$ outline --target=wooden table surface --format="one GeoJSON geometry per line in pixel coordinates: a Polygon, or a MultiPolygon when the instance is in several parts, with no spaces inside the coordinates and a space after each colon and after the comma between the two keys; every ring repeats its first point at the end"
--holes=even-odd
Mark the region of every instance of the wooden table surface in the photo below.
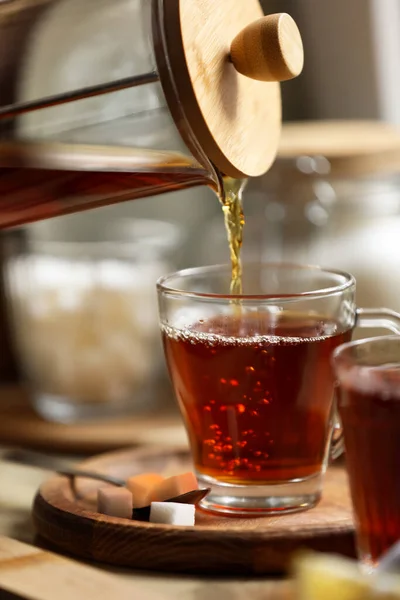
{"type": "MultiPolygon", "coordinates": [[[[167,600],[240,600],[247,598],[254,600],[289,600],[292,596],[290,583],[277,579],[238,579],[234,577],[230,578],[216,579],[185,576],[167,576],[149,572],[116,571],[106,568],[105,570],[118,574],[119,577],[132,582],[132,597],[141,599],[153,593],[167,600]]],[[[7,448],[0,448],[0,534],[31,544],[38,545],[30,518],[31,506],[37,488],[44,480],[50,476],[49,472],[41,468],[28,466],[11,462],[6,458],[11,454],[7,448]]]]}

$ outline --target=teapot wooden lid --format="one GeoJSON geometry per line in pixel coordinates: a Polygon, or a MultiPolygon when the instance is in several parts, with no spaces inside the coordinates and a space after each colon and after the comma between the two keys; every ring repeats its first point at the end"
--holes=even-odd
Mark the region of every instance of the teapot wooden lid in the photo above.
{"type": "Polygon", "coordinates": [[[155,37],[156,56],[161,80],[170,110],[186,143],[192,150],[197,142],[203,151],[221,172],[232,177],[259,176],[266,172],[275,158],[280,138],[281,122],[281,102],[279,82],[294,77],[301,72],[303,64],[303,47],[297,26],[289,15],[281,14],[264,17],[258,0],[164,0],[165,7],[158,16],[162,33],[155,37]],[[182,112],[188,125],[182,127],[182,112]]]}
{"type": "Polygon", "coordinates": [[[278,156],[282,159],[296,159],[300,157],[322,157],[328,160],[328,170],[325,174],[340,177],[394,173],[400,171],[400,129],[382,121],[348,120],[338,120],[322,121],[308,121],[287,123],[283,127],[278,156]]]}

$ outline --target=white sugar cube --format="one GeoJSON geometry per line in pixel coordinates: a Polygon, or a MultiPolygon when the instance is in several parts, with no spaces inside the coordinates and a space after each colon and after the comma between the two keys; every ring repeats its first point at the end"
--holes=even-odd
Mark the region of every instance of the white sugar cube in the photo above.
{"type": "Polygon", "coordinates": [[[132,494],[128,489],[120,487],[108,487],[104,488],[99,488],[97,496],[97,511],[102,514],[114,517],[132,519],[132,494]]]}
{"type": "Polygon", "coordinates": [[[167,524],[181,526],[194,526],[195,522],[195,506],[193,505],[168,502],[151,502],[150,519],[150,523],[167,524]]]}

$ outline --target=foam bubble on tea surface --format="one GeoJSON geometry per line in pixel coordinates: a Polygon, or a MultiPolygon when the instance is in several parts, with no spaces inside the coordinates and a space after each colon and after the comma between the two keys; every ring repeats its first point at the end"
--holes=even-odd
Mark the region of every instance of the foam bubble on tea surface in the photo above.
{"type": "Polygon", "coordinates": [[[160,502],[174,498],[180,495],[185,494],[198,488],[198,483],[195,475],[191,472],[184,473],[165,479],[151,490],[149,495],[147,504],[154,502],[160,502]]]}
{"type": "Polygon", "coordinates": [[[150,515],[150,522],[157,524],[166,524],[178,526],[194,526],[195,522],[195,505],[164,502],[154,502],[151,504],[150,515]]]}
{"type": "Polygon", "coordinates": [[[132,518],[132,494],[128,489],[120,487],[106,487],[98,489],[97,500],[97,512],[109,516],[130,519],[132,518]]]}
{"type": "Polygon", "coordinates": [[[164,481],[164,477],[156,473],[148,473],[139,475],[128,478],[126,485],[128,489],[132,494],[133,508],[140,508],[149,504],[148,499],[153,489],[164,481]]]}

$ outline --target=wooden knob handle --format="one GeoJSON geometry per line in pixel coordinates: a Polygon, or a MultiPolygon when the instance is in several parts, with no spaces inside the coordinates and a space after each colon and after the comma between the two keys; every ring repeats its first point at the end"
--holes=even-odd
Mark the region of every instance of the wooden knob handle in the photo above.
{"type": "Polygon", "coordinates": [[[304,62],[304,54],[301,36],[295,21],[286,12],[267,16],[251,23],[236,36],[231,45],[231,60],[237,71],[246,76],[253,79],[266,82],[273,82],[289,80],[301,74],[304,62]]]}

